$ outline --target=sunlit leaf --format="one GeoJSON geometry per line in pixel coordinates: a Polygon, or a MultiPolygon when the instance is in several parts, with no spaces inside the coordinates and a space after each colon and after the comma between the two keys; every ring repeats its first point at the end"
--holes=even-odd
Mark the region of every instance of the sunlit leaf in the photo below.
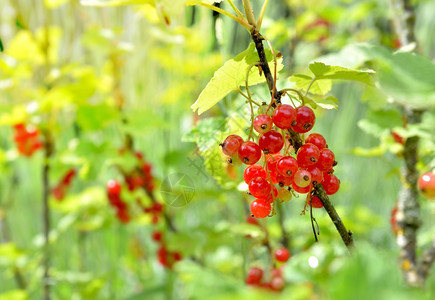
{"type": "MultiPolygon", "coordinates": [[[[215,73],[213,77],[201,93],[195,103],[191,107],[193,111],[198,110],[198,114],[201,114],[212,107],[231,92],[237,90],[240,86],[245,84],[246,77],[249,66],[258,61],[258,56],[255,50],[255,46],[252,42],[247,49],[234,58],[229,60],[219,69],[215,73]]],[[[255,85],[265,81],[265,78],[263,74],[260,75],[258,68],[252,67],[249,73],[249,85],[255,85]]],[[[274,64],[270,62],[273,60],[272,57],[271,52],[266,50],[266,53],[272,73],[274,72],[274,64]]],[[[278,71],[283,68],[281,57],[278,61],[278,71]]]]}

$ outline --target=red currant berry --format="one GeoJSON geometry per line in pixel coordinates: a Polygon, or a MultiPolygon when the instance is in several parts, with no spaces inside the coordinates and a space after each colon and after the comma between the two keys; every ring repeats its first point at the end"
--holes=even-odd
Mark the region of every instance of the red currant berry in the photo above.
{"type": "Polygon", "coordinates": [[[275,154],[273,155],[268,155],[267,158],[267,167],[269,172],[274,173],[278,173],[277,166],[277,162],[284,156],[280,154],[275,154]]]}
{"type": "Polygon", "coordinates": [[[275,180],[277,184],[279,184],[280,187],[289,186],[294,182],[294,176],[288,177],[289,176],[284,176],[278,173],[276,173],[273,178],[271,174],[271,178],[275,180]]]}
{"type": "Polygon", "coordinates": [[[246,284],[251,285],[256,285],[260,284],[263,276],[263,270],[257,267],[254,267],[250,269],[248,275],[246,279],[246,284]]]}
{"type": "Polygon", "coordinates": [[[435,174],[432,172],[428,172],[422,175],[421,175],[418,181],[418,186],[423,196],[430,200],[435,198],[435,174]]]}
{"type": "Polygon", "coordinates": [[[303,187],[304,188],[297,186],[294,182],[292,185],[293,190],[297,191],[296,192],[300,194],[304,194],[310,192],[312,188],[312,185],[307,185],[309,186],[303,187]]]}
{"type": "Polygon", "coordinates": [[[319,149],[320,150],[324,148],[327,148],[327,144],[325,138],[320,134],[316,133],[312,133],[305,139],[305,143],[310,143],[316,145],[319,149]]]}
{"type": "Polygon", "coordinates": [[[241,161],[246,164],[249,165],[255,164],[261,157],[261,150],[259,146],[255,143],[251,141],[247,141],[247,142],[242,143],[238,151],[238,155],[241,161]]]}
{"type": "Polygon", "coordinates": [[[270,202],[264,199],[259,198],[259,199],[254,200],[251,204],[250,209],[254,217],[259,218],[263,218],[268,217],[271,211],[271,206],[270,202]]]}
{"type": "Polygon", "coordinates": [[[282,249],[277,249],[275,252],[275,257],[277,261],[282,262],[287,262],[290,256],[290,252],[285,248],[280,248],[282,249]]]}
{"type": "Polygon", "coordinates": [[[277,169],[280,174],[284,176],[291,177],[293,177],[296,172],[298,169],[298,164],[296,159],[290,156],[283,156],[277,163],[277,169]]]}
{"type": "Polygon", "coordinates": [[[333,166],[334,165],[335,157],[334,153],[330,150],[325,148],[325,149],[320,150],[319,157],[316,166],[322,171],[326,171],[330,170],[333,166]]]}
{"type": "Polygon", "coordinates": [[[285,282],[283,278],[281,277],[275,277],[271,279],[270,286],[273,291],[279,291],[283,290],[285,286],[285,282]]]}
{"type": "Polygon", "coordinates": [[[157,242],[161,242],[162,240],[162,233],[159,231],[154,231],[152,234],[152,239],[157,242]]]}
{"type": "Polygon", "coordinates": [[[313,196],[310,194],[307,195],[307,200],[308,204],[314,208],[322,208],[323,206],[322,202],[321,201],[317,196],[313,196]]]}
{"type": "Polygon", "coordinates": [[[264,198],[268,196],[270,194],[271,190],[271,185],[265,178],[259,177],[255,177],[257,178],[252,179],[249,184],[249,190],[252,195],[257,198],[264,198]]]}
{"type": "Polygon", "coordinates": [[[119,182],[115,180],[109,180],[106,187],[107,189],[108,195],[111,197],[115,197],[120,195],[121,190],[121,186],[119,182]]]}
{"type": "Polygon", "coordinates": [[[255,130],[259,133],[263,134],[271,130],[273,126],[273,122],[271,117],[265,114],[262,114],[255,117],[253,124],[255,130]]]}
{"type": "Polygon", "coordinates": [[[279,152],[282,148],[284,144],[284,141],[282,136],[279,132],[272,130],[270,130],[262,135],[259,139],[259,146],[262,151],[266,154],[273,154],[279,152]]]}
{"type": "Polygon", "coordinates": [[[236,153],[237,153],[240,147],[244,141],[243,140],[240,136],[236,135],[229,135],[224,141],[222,144],[220,144],[222,148],[222,150],[225,155],[232,156],[236,153]]]}
{"type": "Polygon", "coordinates": [[[299,148],[299,149],[297,153],[297,160],[299,167],[308,167],[308,166],[316,164],[319,158],[320,152],[318,148],[318,147],[313,144],[308,143],[303,145],[299,148]]]}
{"type": "Polygon", "coordinates": [[[267,178],[267,174],[265,170],[262,166],[258,165],[249,165],[245,170],[243,176],[245,183],[249,184],[252,179],[258,177],[267,178]]]}
{"type": "Polygon", "coordinates": [[[314,166],[309,166],[307,169],[307,171],[309,171],[311,175],[311,182],[316,183],[320,183],[323,179],[323,172],[316,166],[318,165],[312,165],[314,166]]]}
{"type": "Polygon", "coordinates": [[[259,224],[257,220],[258,219],[253,218],[255,217],[247,216],[246,218],[246,222],[253,225],[257,225],[258,226],[259,224]]]}
{"type": "Polygon", "coordinates": [[[279,128],[283,129],[287,129],[291,128],[291,124],[296,120],[296,110],[291,106],[286,104],[282,104],[276,108],[273,114],[273,123],[279,128]]]}
{"type": "Polygon", "coordinates": [[[304,169],[299,169],[295,174],[294,179],[294,183],[301,188],[302,188],[306,187],[310,185],[312,180],[311,177],[311,173],[308,171],[304,169]]]}
{"type": "Polygon", "coordinates": [[[306,106],[303,106],[296,109],[296,120],[292,123],[292,127],[291,127],[295,132],[300,133],[305,133],[311,130],[313,127],[315,123],[315,116],[314,112],[310,108],[306,106]]]}
{"type": "Polygon", "coordinates": [[[339,189],[340,183],[339,179],[334,175],[333,174],[329,175],[325,175],[323,181],[321,182],[324,189],[327,195],[332,195],[336,193],[339,189]]]}
{"type": "Polygon", "coordinates": [[[128,223],[130,220],[130,216],[127,209],[118,209],[117,212],[117,216],[121,223],[128,223]]]}

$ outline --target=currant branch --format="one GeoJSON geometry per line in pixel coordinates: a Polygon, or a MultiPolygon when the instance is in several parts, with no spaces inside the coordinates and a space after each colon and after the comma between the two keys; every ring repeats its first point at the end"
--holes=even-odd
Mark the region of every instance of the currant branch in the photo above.
{"type": "MultiPolygon", "coordinates": [[[[336,227],[344,243],[348,249],[351,249],[354,245],[352,233],[346,229],[345,225],[333,206],[321,184],[314,185],[314,195],[319,198],[332,221],[336,227]]],[[[260,33],[255,29],[251,31],[251,37],[254,42],[260,60],[260,64],[268,85],[271,96],[274,94],[274,90],[275,82],[269,67],[262,42],[263,38],[260,33]]],[[[290,139],[296,153],[303,144],[303,141],[300,135],[291,129],[288,129],[290,139]]],[[[277,92],[271,102],[279,102],[283,92],[277,92]]]]}

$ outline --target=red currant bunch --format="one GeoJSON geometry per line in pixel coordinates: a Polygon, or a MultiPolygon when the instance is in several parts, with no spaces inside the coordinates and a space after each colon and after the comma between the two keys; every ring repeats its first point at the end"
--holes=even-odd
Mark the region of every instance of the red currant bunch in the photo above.
{"type": "Polygon", "coordinates": [[[14,125],[15,134],[14,136],[14,140],[17,145],[18,151],[22,154],[29,157],[33,155],[34,152],[43,147],[43,143],[39,140],[39,133],[38,129],[30,125],[26,126],[23,122],[18,124],[14,125]]]}
{"type": "Polygon", "coordinates": [[[293,147],[290,137],[295,134],[304,134],[309,132],[314,126],[316,119],[313,110],[306,106],[294,107],[286,104],[282,104],[274,108],[270,106],[271,114],[267,110],[254,117],[252,127],[259,135],[254,136],[252,129],[250,136],[247,141],[237,135],[230,135],[221,144],[223,153],[232,159],[239,158],[242,163],[248,165],[242,177],[249,188],[249,193],[256,198],[250,205],[251,214],[257,218],[264,218],[274,214],[274,207],[275,201],[286,202],[292,198],[293,192],[304,194],[308,193],[307,204],[316,207],[323,207],[322,203],[318,197],[311,197],[311,192],[315,184],[322,184],[327,195],[333,195],[339,190],[340,180],[333,174],[336,163],[334,153],[329,149],[324,137],[318,133],[312,133],[308,135],[302,145],[297,148],[293,147]]]}
{"type": "Polygon", "coordinates": [[[106,185],[108,200],[109,198],[109,202],[116,210],[117,216],[119,220],[123,223],[128,223],[130,220],[130,215],[128,211],[128,207],[126,203],[121,199],[121,191],[122,187],[120,183],[118,181],[114,180],[109,180],[106,185]]]}
{"type": "Polygon", "coordinates": [[[152,234],[152,238],[155,242],[159,244],[160,247],[158,249],[156,255],[157,253],[158,260],[160,264],[169,269],[173,269],[172,268],[174,264],[182,259],[182,256],[180,252],[175,251],[173,252],[168,250],[164,241],[163,234],[161,231],[154,231],[152,234]]]}
{"type": "Polygon", "coordinates": [[[283,276],[283,272],[282,268],[272,268],[270,272],[269,280],[266,282],[264,274],[263,269],[256,267],[252,267],[249,271],[247,276],[245,280],[246,284],[253,287],[257,287],[262,288],[273,291],[278,292],[284,289],[285,283],[283,276]]]}

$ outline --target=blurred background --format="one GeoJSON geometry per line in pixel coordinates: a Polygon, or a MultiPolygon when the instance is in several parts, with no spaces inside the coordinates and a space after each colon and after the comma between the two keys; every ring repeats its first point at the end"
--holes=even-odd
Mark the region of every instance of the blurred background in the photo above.
{"type": "MultiPolygon", "coordinates": [[[[435,292],[434,275],[428,280],[426,289],[407,288],[403,283],[397,262],[398,252],[390,217],[400,187],[401,145],[391,134],[391,128],[402,125],[400,110],[374,91],[358,83],[336,83],[331,92],[339,101],[338,109],[317,109],[314,131],[324,135],[339,162],[335,173],[341,180],[341,189],[331,200],[346,225],[354,234],[357,251],[350,256],[325,211],[321,208],[313,211],[320,228],[319,242],[315,243],[308,214],[302,215],[305,197],[294,198],[282,206],[282,214],[253,225],[245,221],[248,197],[241,187],[243,167],[228,166],[218,144],[224,139],[228,127],[249,127],[249,108],[238,94],[232,93],[200,117],[190,108],[215,71],[226,61],[246,49],[251,38],[244,28],[232,20],[202,7],[185,7],[183,1],[142,1],[143,5],[105,7],[108,1],[46,0],[1,0],[0,5],[0,146],[0,300],[43,299],[43,281],[48,282],[52,299],[263,299],[269,296],[286,299],[433,299],[435,292]],[[262,267],[268,277],[272,264],[264,238],[274,250],[287,245],[292,257],[282,267],[285,286],[281,293],[247,286],[244,279],[251,266],[262,267]],[[109,195],[106,186],[109,180],[121,182],[121,206],[109,195]],[[133,176],[138,168],[147,175],[146,184],[133,176]],[[49,257],[49,276],[44,276],[45,257],[49,257]],[[49,246],[44,243],[44,228],[49,231],[49,246]],[[47,210],[52,224],[47,227],[47,210]],[[135,183],[147,186],[136,190],[135,183]]],[[[277,86],[286,88],[290,74],[306,72],[310,62],[318,60],[351,65],[352,54],[336,54],[349,45],[364,42],[395,49],[401,46],[392,29],[393,10],[390,1],[346,1],[282,0],[269,3],[261,31],[282,54],[284,66],[277,86]]],[[[416,17],[416,34],[422,54],[433,59],[435,52],[435,1],[414,1],[416,17]]],[[[421,197],[422,228],[419,232],[419,246],[427,245],[435,234],[434,205],[421,197]]],[[[252,88],[258,101],[269,101],[265,84],[252,88]]],[[[429,151],[419,167],[423,170],[431,158],[429,151]]],[[[425,118],[434,125],[435,115],[432,109],[425,118]]],[[[257,13],[263,1],[252,1],[257,13]]],[[[223,1],[221,7],[231,12],[231,7],[223,1]]]]}

